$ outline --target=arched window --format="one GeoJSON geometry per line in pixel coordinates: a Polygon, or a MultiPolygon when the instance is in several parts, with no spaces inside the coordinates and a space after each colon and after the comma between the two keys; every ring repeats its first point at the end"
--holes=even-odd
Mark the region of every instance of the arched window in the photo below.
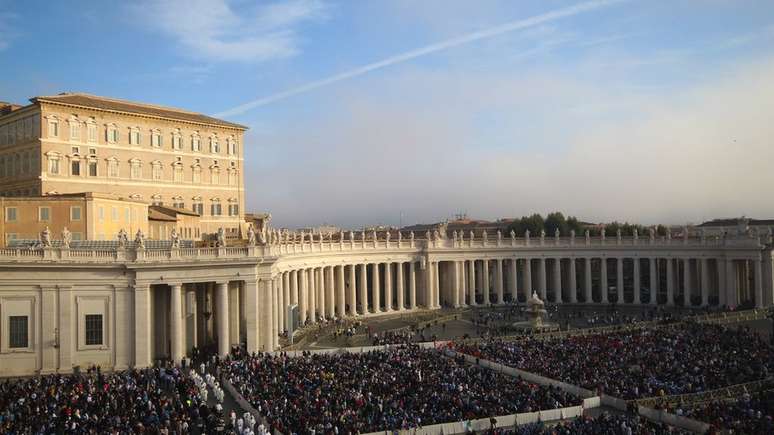
{"type": "Polygon", "coordinates": [[[163,178],[163,167],[161,162],[157,160],[153,162],[152,163],[152,179],[158,181],[162,180],[163,178]]]}
{"type": "Polygon", "coordinates": [[[97,126],[96,122],[94,118],[90,118],[86,121],[87,131],[87,141],[92,143],[97,141],[97,126]]]}
{"type": "Polygon", "coordinates": [[[134,158],[129,161],[130,165],[130,179],[142,179],[142,161],[136,158],[134,158]]]}
{"type": "Polygon", "coordinates": [[[220,173],[220,169],[216,161],[216,163],[211,166],[210,167],[210,178],[211,184],[215,185],[220,184],[220,178],[219,180],[220,173]]]}
{"type": "Polygon", "coordinates": [[[227,153],[230,155],[236,155],[237,153],[237,143],[236,139],[232,136],[227,139],[227,153]]]}
{"type": "Polygon", "coordinates": [[[198,132],[194,132],[191,136],[191,151],[196,152],[200,152],[201,150],[201,139],[198,132]]]}
{"type": "Polygon", "coordinates": [[[81,123],[75,115],[73,115],[68,119],[69,131],[69,140],[74,141],[80,141],[80,127],[81,123]]]}
{"type": "Polygon", "coordinates": [[[217,134],[213,134],[210,138],[210,152],[213,153],[218,153],[220,152],[219,143],[218,139],[217,134]]]}
{"type": "Polygon", "coordinates": [[[176,128],[172,133],[172,148],[175,150],[181,150],[182,148],[182,136],[180,128],[176,128]]]}
{"type": "Polygon", "coordinates": [[[151,130],[151,146],[158,148],[162,146],[162,138],[161,131],[158,129],[155,129],[151,130]]]}
{"type": "Polygon", "coordinates": [[[141,143],[141,137],[140,128],[138,127],[130,127],[129,132],[129,144],[132,145],[140,145],[141,143]]]}
{"type": "Polygon", "coordinates": [[[115,156],[111,156],[111,157],[107,159],[107,174],[109,178],[118,178],[120,174],[119,171],[119,160],[115,156]]]}
{"type": "Polygon", "coordinates": [[[159,206],[163,206],[163,204],[162,195],[157,193],[158,194],[153,194],[151,197],[151,201],[152,205],[159,206]]]}
{"type": "Polygon", "coordinates": [[[183,182],[184,168],[180,157],[178,157],[176,161],[172,164],[173,170],[173,180],[176,182],[183,182]]]}
{"type": "Polygon", "coordinates": [[[112,144],[119,142],[119,131],[117,127],[114,123],[110,123],[106,125],[106,139],[107,143],[112,144]]]}

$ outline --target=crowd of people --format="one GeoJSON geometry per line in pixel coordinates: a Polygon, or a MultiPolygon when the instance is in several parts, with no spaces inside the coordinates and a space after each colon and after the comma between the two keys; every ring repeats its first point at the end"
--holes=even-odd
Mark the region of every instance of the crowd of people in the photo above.
{"type": "Polygon", "coordinates": [[[496,435],[678,435],[689,434],[689,432],[660,423],[656,423],[639,416],[627,414],[614,414],[604,413],[596,417],[584,416],[576,419],[562,421],[555,424],[538,423],[520,426],[510,430],[499,431],[495,429],[492,433],[496,435]]]}
{"type": "Polygon", "coordinates": [[[735,400],[712,401],[697,405],[690,406],[685,409],[679,408],[670,411],[693,419],[705,422],[711,425],[710,433],[720,433],[720,431],[729,431],[733,434],[774,434],[774,390],[751,393],[747,393],[735,400]]]}
{"type": "Polygon", "coordinates": [[[221,373],[266,419],[271,429],[286,433],[366,433],[380,430],[405,429],[441,423],[579,405],[582,400],[554,388],[538,386],[519,379],[467,364],[461,359],[448,358],[433,349],[425,349],[410,345],[385,350],[357,353],[327,354],[305,354],[298,356],[258,354],[224,361],[221,365],[221,373]]]}
{"type": "Polygon", "coordinates": [[[186,434],[225,433],[226,429],[220,405],[208,406],[199,393],[199,389],[193,380],[177,368],[151,368],[142,370],[133,370],[104,374],[98,369],[79,375],[50,375],[18,380],[6,380],[0,383],[0,433],[7,434],[186,434]]]}
{"type": "Polygon", "coordinates": [[[494,339],[474,344],[457,343],[456,347],[459,351],[624,399],[629,399],[699,392],[765,378],[774,371],[774,347],[746,328],[734,329],[719,326],[685,322],[657,329],[625,330],[604,334],[568,337],[561,339],[548,339],[530,338],[520,342],[510,342],[494,339]]]}

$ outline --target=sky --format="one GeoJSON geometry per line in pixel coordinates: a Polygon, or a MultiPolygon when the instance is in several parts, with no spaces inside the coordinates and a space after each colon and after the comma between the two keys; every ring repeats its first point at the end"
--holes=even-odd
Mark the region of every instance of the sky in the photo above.
{"type": "Polygon", "coordinates": [[[774,152],[774,2],[767,0],[527,1],[505,0],[293,0],[269,3],[244,0],[25,1],[0,0],[0,100],[24,103],[30,96],[82,92],[189,109],[248,125],[244,143],[247,210],[271,212],[274,226],[291,228],[329,223],[349,228],[378,224],[392,225],[436,222],[464,212],[471,218],[492,219],[558,211],[586,220],[681,224],[723,217],[773,218],[774,152]]]}

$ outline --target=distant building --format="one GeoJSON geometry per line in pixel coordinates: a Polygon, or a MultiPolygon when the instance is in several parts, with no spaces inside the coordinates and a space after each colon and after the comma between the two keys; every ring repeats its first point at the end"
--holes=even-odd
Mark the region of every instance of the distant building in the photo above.
{"type": "Polygon", "coordinates": [[[714,219],[703,223],[694,227],[698,230],[703,230],[706,236],[715,236],[732,233],[735,234],[743,234],[749,231],[756,231],[762,235],[774,229],[774,219],[752,219],[744,217],[732,218],[714,219]]]}

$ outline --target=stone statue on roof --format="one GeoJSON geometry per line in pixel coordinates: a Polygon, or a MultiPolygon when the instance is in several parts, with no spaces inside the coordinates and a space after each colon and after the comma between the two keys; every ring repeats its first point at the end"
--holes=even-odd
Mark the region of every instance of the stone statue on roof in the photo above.
{"type": "Polygon", "coordinates": [[[226,247],[225,231],[222,226],[220,227],[217,232],[216,246],[219,247],[226,247]]]}
{"type": "Polygon", "coordinates": [[[44,230],[40,233],[40,241],[42,246],[45,247],[51,247],[51,233],[47,225],[44,230]]]}
{"type": "Polygon", "coordinates": [[[128,234],[125,229],[121,228],[118,233],[117,236],[118,242],[118,246],[121,248],[125,248],[128,243],[128,234]]]}
{"type": "Polygon", "coordinates": [[[64,227],[61,233],[62,241],[62,247],[66,248],[70,248],[70,246],[72,239],[72,235],[70,231],[69,231],[67,227],[64,227]]]}
{"type": "Polygon", "coordinates": [[[176,228],[173,227],[170,234],[171,246],[173,248],[179,248],[180,246],[180,238],[176,228]]]}
{"type": "Polygon", "coordinates": [[[256,244],[256,234],[252,223],[251,222],[248,226],[247,235],[247,242],[248,246],[255,246],[256,244]]]}
{"type": "Polygon", "coordinates": [[[134,242],[135,244],[135,248],[141,249],[145,249],[144,240],[144,235],[141,229],[138,229],[136,233],[134,242]]]}

